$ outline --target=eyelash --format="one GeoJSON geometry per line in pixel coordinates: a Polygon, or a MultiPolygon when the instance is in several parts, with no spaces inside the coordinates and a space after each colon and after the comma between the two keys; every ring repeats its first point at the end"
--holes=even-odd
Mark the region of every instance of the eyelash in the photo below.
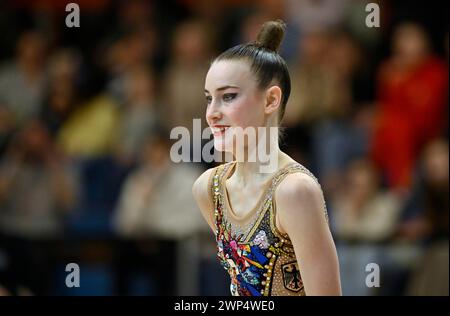
{"type": "MultiPolygon", "coordinates": [[[[224,93],[222,97],[225,102],[229,102],[233,100],[237,95],[237,93],[226,93],[225,95],[224,93]]],[[[206,100],[207,104],[210,104],[212,100],[212,97],[210,96],[206,96],[206,100]]]]}

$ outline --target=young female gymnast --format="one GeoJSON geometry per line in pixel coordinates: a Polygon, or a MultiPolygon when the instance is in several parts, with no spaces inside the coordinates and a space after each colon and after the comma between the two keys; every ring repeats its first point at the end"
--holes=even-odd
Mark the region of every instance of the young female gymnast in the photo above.
{"type": "Polygon", "coordinates": [[[322,190],[316,178],[305,168],[280,150],[278,146],[278,134],[262,133],[261,127],[268,129],[278,127],[283,116],[290,92],[290,79],[286,63],[277,52],[285,31],[285,24],[281,21],[271,21],[264,24],[255,42],[239,45],[228,49],[212,62],[205,81],[205,93],[207,102],[206,119],[214,135],[214,147],[219,151],[231,153],[235,159],[204,172],[193,185],[193,193],[203,215],[215,234],[219,260],[231,276],[230,293],[236,296],[262,296],[279,295],[290,296],[313,295],[341,295],[339,266],[335,245],[329,229],[327,213],[322,190]],[[250,161],[250,153],[258,151],[259,146],[268,145],[274,155],[276,168],[271,172],[261,172],[264,163],[260,160],[250,161]],[[246,138],[244,159],[236,159],[236,129],[256,129],[256,141],[252,143],[246,138]]]}

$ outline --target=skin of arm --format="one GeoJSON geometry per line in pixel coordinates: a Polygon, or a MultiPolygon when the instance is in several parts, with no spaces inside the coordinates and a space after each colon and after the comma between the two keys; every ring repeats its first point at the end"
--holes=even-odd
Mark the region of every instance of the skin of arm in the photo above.
{"type": "Polygon", "coordinates": [[[339,264],[336,249],[324,212],[324,200],[321,188],[310,176],[300,173],[295,173],[287,176],[280,184],[275,193],[278,220],[281,231],[288,234],[292,242],[301,273],[306,295],[313,296],[337,296],[342,295],[340,281],[339,264]]]}
{"type": "Polygon", "coordinates": [[[215,228],[213,215],[214,209],[214,205],[208,188],[208,184],[213,171],[213,169],[208,169],[195,181],[192,187],[192,193],[203,216],[214,233],[215,232],[215,228]]]}

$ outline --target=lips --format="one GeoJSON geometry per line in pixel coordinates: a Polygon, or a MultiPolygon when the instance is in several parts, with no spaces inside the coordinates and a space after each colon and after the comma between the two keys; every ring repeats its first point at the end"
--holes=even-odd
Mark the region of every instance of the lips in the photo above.
{"type": "Polygon", "coordinates": [[[217,137],[224,135],[227,130],[228,130],[230,126],[220,125],[214,125],[216,126],[211,126],[211,129],[214,136],[217,137]]]}

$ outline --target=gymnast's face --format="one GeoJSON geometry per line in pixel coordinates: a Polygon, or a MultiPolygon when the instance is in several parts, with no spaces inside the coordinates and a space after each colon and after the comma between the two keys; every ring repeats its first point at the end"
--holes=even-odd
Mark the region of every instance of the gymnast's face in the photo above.
{"type": "Polygon", "coordinates": [[[265,91],[259,88],[255,77],[250,68],[248,62],[241,60],[224,60],[215,62],[212,64],[207,74],[205,82],[205,95],[207,104],[206,119],[214,135],[214,147],[219,151],[224,151],[233,152],[235,141],[234,128],[239,126],[243,128],[265,126],[266,122],[266,113],[264,105],[266,97],[265,91]]]}

